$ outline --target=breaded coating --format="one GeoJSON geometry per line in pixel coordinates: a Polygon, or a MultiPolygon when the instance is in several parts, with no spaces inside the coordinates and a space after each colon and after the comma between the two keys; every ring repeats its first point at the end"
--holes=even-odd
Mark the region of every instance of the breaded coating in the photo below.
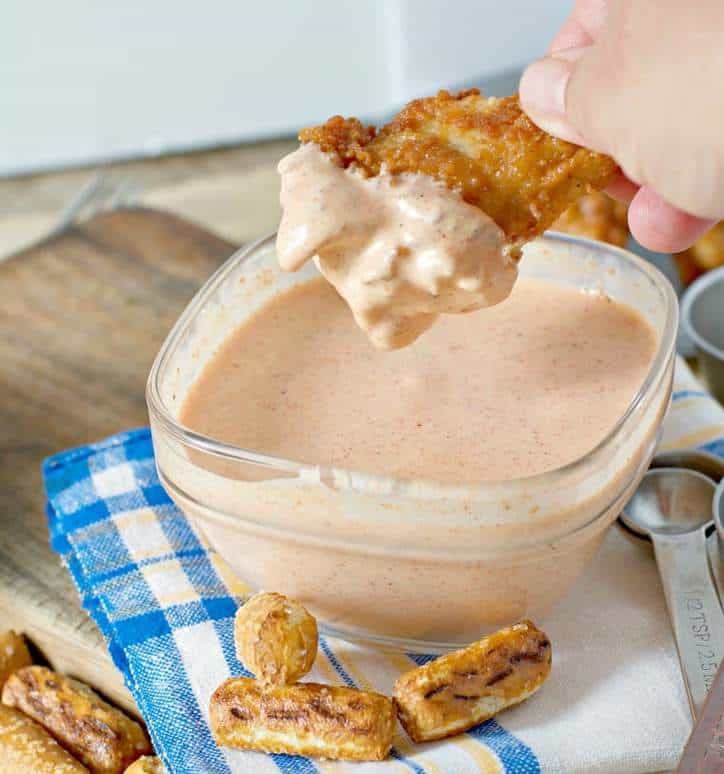
{"type": "Polygon", "coordinates": [[[4,774],[87,774],[88,770],[62,747],[38,723],[14,709],[0,705],[0,771],[4,774]]]}
{"type": "Polygon", "coordinates": [[[699,276],[707,271],[724,265],[724,221],[718,223],[701,237],[687,250],[673,256],[684,286],[688,285],[699,276]]]}
{"type": "Polygon", "coordinates": [[[627,220],[628,209],[627,205],[614,199],[602,192],[597,191],[583,196],[572,205],[552,224],[551,229],[573,235],[604,242],[621,247],[625,246],[630,236],[627,220]]]}
{"type": "Polygon", "coordinates": [[[10,675],[15,671],[25,666],[32,664],[32,659],[24,639],[13,630],[8,630],[0,633],[0,691],[10,675]]]}
{"type": "Polygon", "coordinates": [[[335,116],[322,125],[302,130],[299,135],[300,141],[315,143],[344,168],[354,166],[368,176],[375,176],[384,171],[393,175],[406,172],[425,174],[460,192],[463,199],[488,214],[506,234],[514,250],[544,231],[581,195],[606,186],[616,169],[615,163],[608,157],[550,136],[531,122],[521,108],[517,95],[500,98],[485,98],[474,88],[457,94],[441,91],[435,96],[411,101],[392,121],[377,132],[371,127],[364,127],[357,119],[335,116]]]}
{"type": "Polygon", "coordinates": [[[439,739],[461,733],[507,708],[521,702],[536,692],[547,678],[551,667],[551,646],[547,636],[530,621],[525,621],[511,627],[503,629],[463,649],[445,655],[398,678],[393,692],[399,719],[413,741],[421,742],[439,739]]]}
{"type": "Polygon", "coordinates": [[[117,709],[108,704],[85,684],[40,666],[29,666],[16,671],[7,681],[2,692],[2,701],[6,706],[15,707],[38,722],[63,746],[95,774],[119,774],[139,756],[153,752],[144,728],[117,709]]]}
{"type": "Polygon", "coordinates": [[[294,683],[312,668],[317,653],[318,635],[316,621],[301,604],[278,593],[266,592],[254,595],[236,612],[234,633],[238,657],[249,671],[253,672],[260,683],[279,685],[294,683]]]}
{"type": "Polygon", "coordinates": [[[125,770],[124,774],[166,774],[166,769],[161,760],[155,756],[145,756],[140,758],[125,770]]]}
{"type": "Polygon", "coordinates": [[[231,678],[218,687],[210,699],[210,726],[218,745],[268,752],[317,756],[332,759],[372,761],[385,759],[390,751],[395,723],[395,714],[392,702],[389,698],[376,693],[347,688],[310,683],[263,688],[251,678],[231,678]]]}

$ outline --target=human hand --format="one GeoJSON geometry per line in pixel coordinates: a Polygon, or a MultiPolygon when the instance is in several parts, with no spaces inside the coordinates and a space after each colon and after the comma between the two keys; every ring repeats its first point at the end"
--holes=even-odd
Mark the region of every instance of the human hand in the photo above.
{"type": "Polygon", "coordinates": [[[546,57],[528,67],[520,82],[521,104],[535,123],[552,134],[613,156],[622,172],[609,189],[611,194],[630,203],[628,218],[632,235],[648,249],[675,253],[688,247],[724,215],[724,45],[724,4],[719,0],[700,0],[694,4],[673,0],[659,0],[655,3],[620,0],[577,0],[574,10],[552,42],[546,57]]]}

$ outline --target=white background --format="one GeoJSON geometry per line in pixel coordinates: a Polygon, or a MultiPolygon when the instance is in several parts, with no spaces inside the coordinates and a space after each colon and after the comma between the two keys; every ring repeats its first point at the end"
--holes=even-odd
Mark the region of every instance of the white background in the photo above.
{"type": "Polygon", "coordinates": [[[371,118],[383,116],[408,99],[444,86],[467,85],[522,65],[541,54],[572,3],[565,0],[215,0],[62,0],[5,0],[0,5],[0,175],[92,160],[144,155],[292,133],[297,127],[337,112],[371,118]]]}

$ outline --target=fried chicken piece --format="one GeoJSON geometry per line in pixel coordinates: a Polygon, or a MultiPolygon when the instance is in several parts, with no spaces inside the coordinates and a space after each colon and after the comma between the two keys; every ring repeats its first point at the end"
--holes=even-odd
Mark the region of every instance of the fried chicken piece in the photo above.
{"type": "Polygon", "coordinates": [[[583,196],[565,211],[551,227],[554,230],[573,235],[609,243],[623,248],[628,241],[629,233],[627,222],[627,205],[612,198],[602,192],[596,191],[583,196]]]}
{"type": "Polygon", "coordinates": [[[558,216],[582,195],[607,184],[617,166],[610,158],[550,136],[533,124],[521,109],[517,96],[484,98],[475,88],[454,95],[442,90],[435,96],[412,101],[388,124],[378,131],[354,118],[332,117],[323,125],[302,130],[299,135],[300,141],[315,143],[342,167],[354,166],[368,176],[405,173],[422,173],[444,183],[448,188],[459,191],[463,199],[488,214],[506,234],[514,250],[546,230],[558,216]]]}
{"type": "Polygon", "coordinates": [[[674,259],[683,285],[686,286],[695,280],[699,275],[724,264],[724,221],[721,221],[701,237],[687,251],[674,255],[674,259]]]}

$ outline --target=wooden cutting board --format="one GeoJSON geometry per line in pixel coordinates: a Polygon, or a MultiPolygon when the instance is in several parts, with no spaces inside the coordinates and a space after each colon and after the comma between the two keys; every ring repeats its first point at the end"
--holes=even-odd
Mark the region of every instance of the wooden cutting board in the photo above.
{"type": "Polygon", "coordinates": [[[54,668],[86,680],[120,705],[134,711],[132,700],[110,659],[99,631],[80,606],[71,578],[49,547],[40,466],[44,457],[67,448],[85,444],[122,430],[148,424],[143,390],[150,366],[166,334],[195,291],[236,246],[168,213],[146,209],[127,209],[101,214],[0,263],[0,630],[9,627],[24,632],[54,668]]]}

